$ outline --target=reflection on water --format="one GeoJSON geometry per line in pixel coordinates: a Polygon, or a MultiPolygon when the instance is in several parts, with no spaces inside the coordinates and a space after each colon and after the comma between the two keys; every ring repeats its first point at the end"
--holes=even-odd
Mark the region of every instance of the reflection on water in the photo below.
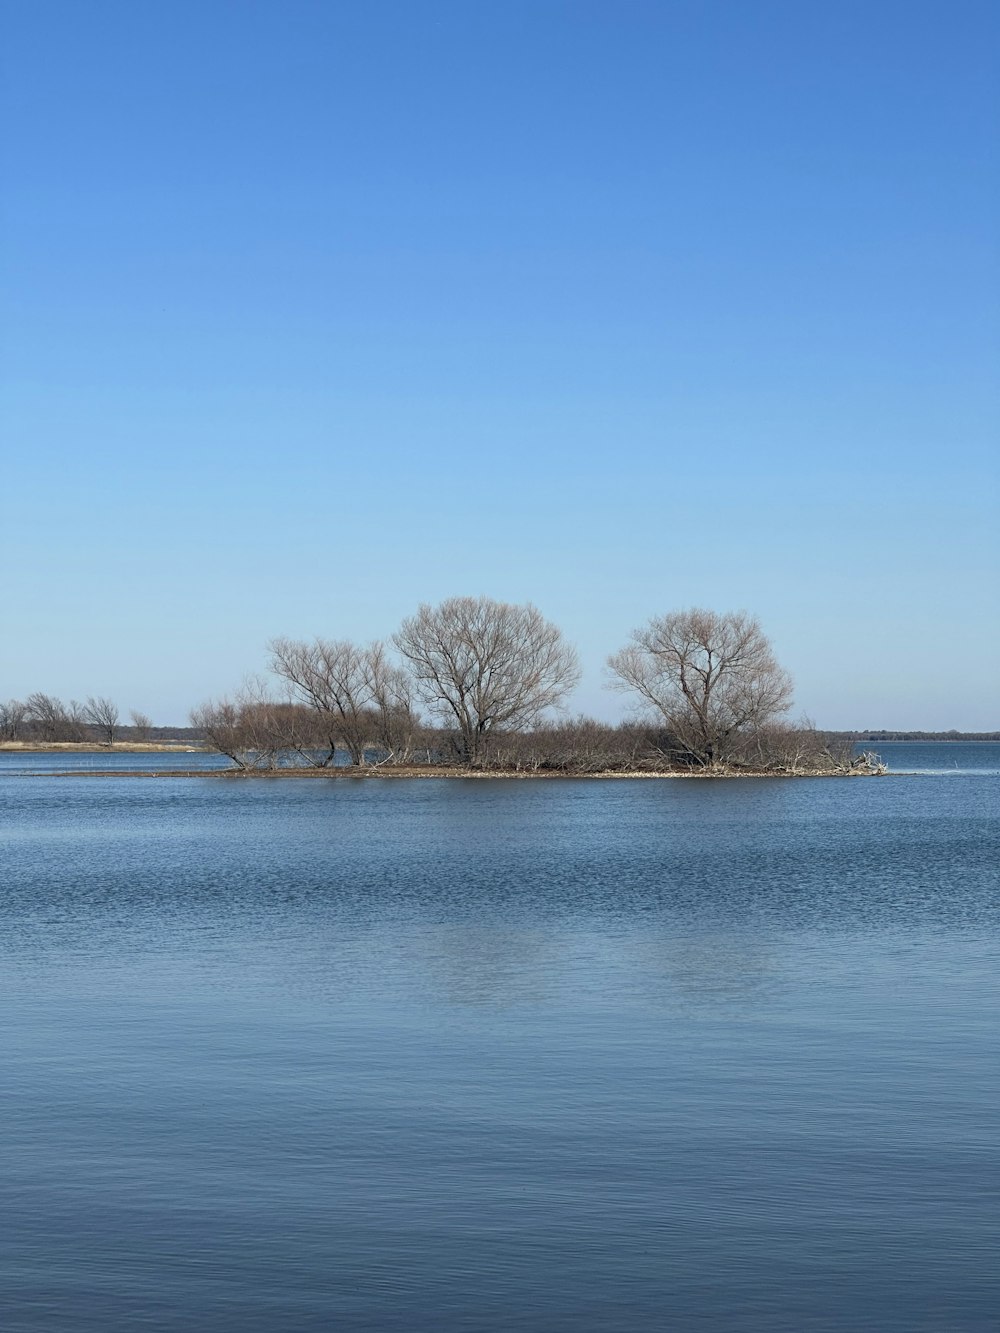
{"type": "Polygon", "coordinates": [[[997,1016],[996,779],[983,772],[957,784],[933,779],[726,783],[310,782],[224,783],[209,779],[0,779],[0,986],[5,1142],[12,1165],[0,1186],[0,1284],[8,1296],[4,1330],[427,1329],[986,1329],[995,1315],[997,1016]]]}
{"type": "Polygon", "coordinates": [[[788,980],[781,953],[765,940],[737,936],[694,935],[680,938],[642,936],[632,941],[637,974],[650,978],[649,993],[662,1001],[669,997],[693,1003],[732,1002],[739,1003],[755,997],[758,1004],[788,980]]]}

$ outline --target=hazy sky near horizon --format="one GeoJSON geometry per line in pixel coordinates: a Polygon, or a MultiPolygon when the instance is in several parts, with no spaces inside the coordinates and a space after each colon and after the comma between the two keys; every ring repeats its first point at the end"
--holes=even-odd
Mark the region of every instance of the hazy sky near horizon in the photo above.
{"type": "Polygon", "coordinates": [[[42,690],[69,698],[105,693],[168,724],[262,668],[271,636],[386,637],[421,602],[467,593],[535,603],[580,647],[586,674],[572,706],[615,719],[626,704],[603,687],[603,661],[650,615],[693,605],[755,612],[796,681],[797,706],[826,727],[1000,728],[998,429],[1000,422],[1000,175],[997,146],[1000,9],[994,3],[555,0],[4,2],[2,13],[2,405],[0,699],[42,690]]]}

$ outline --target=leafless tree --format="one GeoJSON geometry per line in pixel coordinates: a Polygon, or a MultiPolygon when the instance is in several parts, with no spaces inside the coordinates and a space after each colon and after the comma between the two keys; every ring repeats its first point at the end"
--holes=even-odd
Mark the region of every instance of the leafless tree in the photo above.
{"type": "Polygon", "coordinates": [[[54,742],[79,741],[85,739],[86,727],[82,706],[74,700],[66,706],[59,698],[35,691],[25,702],[25,720],[32,735],[41,741],[54,742]]]}
{"type": "Polygon", "coordinates": [[[85,706],[72,698],[66,706],[66,715],[69,734],[69,739],[79,742],[89,740],[88,723],[85,706]]]}
{"type": "Polygon", "coordinates": [[[803,772],[834,772],[839,767],[829,750],[826,739],[816,728],[815,723],[807,716],[795,723],[778,720],[767,722],[757,729],[747,753],[748,759],[762,769],[792,774],[803,772]]]}
{"type": "Polygon", "coordinates": [[[89,697],[81,713],[86,723],[96,729],[107,745],[113,746],[119,723],[119,709],[111,699],[104,697],[89,697]]]}
{"type": "Polygon", "coordinates": [[[233,697],[207,702],[191,712],[191,724],[200,731],[209,747],[226,756],[240,769],[246,771],[271,769],[277,766],[286,740],[280,717],[281,706],[270,699],[260,681],[248,681],[233,697]]]}
{"type": "Polygon", "coordinates": [[[153,726],[151,718],[143,712],[133,709],[129,713],[136,740],[143,742],[148,741],[151,737],[153,726]]]}
{"type": "Polygon", "coordinates": [[[411,759],[419,728],[419,717],[414,705],[413,692],[413,681],[409,673],[389,660],[382,643],[374,643],[367,651],[369,677],[368,682],[372,701],[370,733],[381,753],[381,763],[406,763],[411,759]]]}
{"type": "Polygon", "coordinates": [[[49,742],[80,742],[87,739],[87,723],[84,707],[74,699],[65,704],[58,698],[41,692],[36,692],[28,697],[25,706],[25,718],[29,731],[36,739],[49,742]]]}
{"type": "Polygon", "coordinates": [[[777,662],[770,645],[757,620],[742,612],[718,613],[698,608],[652,618],[647,625],[633,632],[631,643],[608,659],[614,688],[634,692],[661,714],[682,752],[697,764],[709,767],[740,760],[756,731],[789,709],[793,690],[790,678],[777,662]]]}
{"type": "Polygon", "coordinates": [[[271,669],[287,684],[293,696],[313,710],[314,722],[307,730],[312,736],[314,761],[324,767],[333,761],[338,743],[344,746],[353,764],[365,764],[367,747],[373,743],[381,753],[380,762],[405,762],[410,756],[418,720],[412,702],[412,682],[406,672],[389,660],[384,644],[378,641],[363,647],[347,641],[314,640],[310,643],[277,638],[270,643],[271,669]]]}
{"type": "Polygon", "coordinates": [[[353,764],[364,763],[366,743],[371,739],[371,709],[375,701],[373,664],[379,662],[383,654],[382,645],[377,643],[364,648],[347,641],[331,641],[318,638],[311,643],[277,638],[270,643],[270,668],[291,688],[293,695],[313,709],[321,719],[328,756],[326,763],[332,762],[339,741],[343,744],[353,764]]]}
{"type": "Polygon", "coordinates": [[[12,699],[4,703],[0,703],[0,739],[7,741],[15,741],[21,739],[27,717],[27,705],[18,699],[12,699]]]}
{"type": "Polygon", "coordinates": [[[270,704],[276,744],[276,762],[283,766],[300,766],[324,768],[331,764],[334,758],[334,749],[329,739],[323,717],[313,709],[289,699],[270,704]]]}
{"type": "Polygon", "coordinates": [[[43,741],[55,740],[59,739],[64,728],[66,719],[64,707],[59,699],[41,692],[35,692],[28,696],[25,706],[25,719],[33,734],[43,741]]]}
{"type": "Polygon", "coordinates": [[[423,603],[415,616],[406,619],[393,641],[412,668],[418,694],[436,714],[457,725],[463,762],[477,764],[493,729],[516,729],[534,724],[546,710],[559,705],[580,677],[576,653],[556,626],[545,620],[533,605],[516,606],[484,597],[448,599],[435,608],[423,603]]]}

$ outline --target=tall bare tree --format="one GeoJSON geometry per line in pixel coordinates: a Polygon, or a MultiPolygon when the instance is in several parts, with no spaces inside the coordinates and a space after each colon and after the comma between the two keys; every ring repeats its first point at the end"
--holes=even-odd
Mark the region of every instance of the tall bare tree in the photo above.
{"type": "Polygon", "coordinates": [[[88,697],[82,711],[85,722],[97,731],[107,745],[113,746],[119,723],[119,709],[111,699],[104,697],[88,697]]]}
{"type": "Polygon", "coordinates": [[[408,672],[390,661],[382,643],[375,643],[367,650],[368,656],[369,685],[372,702],[373,736],[383,756],[382,763],[407,763],[411,757],[420,720],[414,705],[412,678],[408,672]]]}
{"type": "Polygon", "coordinates": [[[12,699],[0,704],[0,739],[7,741],[16,741],[21,739],[27,717],[27,705],[18,699],[12,699]]]}
{"type": "Polygon", "coordinates": [[[756,619],[743,612],[718,613],[701,609],[692,609],[652,618],[647,625],[633,632],[631,643],[608,659],[614,688],[634,692],[661,713],[678,745],[694,762],[708,767],[740,758],[756,731],[791,707],[792,681],[776,660],[769,642],[756,619]]]}
{"type": "Polygon", "coordinates": [[[32,735],[41,741],[50,742],[83,741],[86,737],[86,726],[82,705],[72,699],[67,706],[57,697],[36,691],[25,700],[25,720],[32,735]]]}
{"type": "Polygon", "coordinates": [[[458,727],[463,762],[477,765],[492,730],[533,725],[546,710],[560,704],[579,679],[578,655],[555,625],[545,620],[533,605],[514,605],[487,598],[458,597],[446,600],[436,607],[423,603],[415,615],[405,620],[393,640],[413,671],[418,694],[434,712],[458,727]]]}
{"type": "Polygon", "coordinates": [[[152,734],[153,724],[149,716],[139,710],[134,709],[130,710],[130,720],[135,733],[136,740],[144,742],[149,740],[152,734]]]}
{"type": "Polygon", "coordinates": [[[290,686],[293,696],[313,708],[322,721],[325,743],[329,749],[326,763],[332,762],[338,742],[343,744],[353,764],[364,764],[366,744],[373,739],[371,710],[377,704],[376,681],[385,677],[384,646],[378,642],[363,648],[346,640],[334,641],[317,638],[312,643],[278,638],[270,643],[270,669],[290,686]]]}

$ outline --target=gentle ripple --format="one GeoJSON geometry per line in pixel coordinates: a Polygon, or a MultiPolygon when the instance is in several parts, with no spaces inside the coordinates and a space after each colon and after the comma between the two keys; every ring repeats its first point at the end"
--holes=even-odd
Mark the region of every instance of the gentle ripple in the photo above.
{"type": "Polygon", "coordinates": [[[989,767],[957,777],[725,782],[221,781],[215,778],[0,777],[3,1178],[0,1212],[0,1327],[7,1331],[272,1330],[996,1329],[998,1304],[997,788],[989,767]]]}

